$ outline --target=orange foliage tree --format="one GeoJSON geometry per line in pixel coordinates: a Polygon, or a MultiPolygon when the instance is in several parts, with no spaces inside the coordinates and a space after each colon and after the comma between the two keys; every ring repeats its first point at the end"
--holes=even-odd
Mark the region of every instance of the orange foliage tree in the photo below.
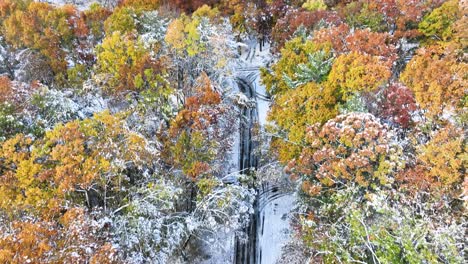
{"type": "Polygon", "coordinates": [[[387,68],[391,69],[393,63],[397,58],[396,49],[391,36],[387,33],[372,32],[368,29],[359,29],[353,30],[346,24],[340,24],[340,25],[318,30],[314,33],[313,41],[317,43],[330,43],[333,50],[337,55],[345,53],[356,52],[378,57],[387,68]]]}
{"type": "Polygon", "coordinates": [[[288,40],[290,40],[294,33],[301,27],[307,32],[313,31],[318,24],[324,22],[331,25],[337,25],[342,21],[335,13],[328,11],[316,11],[312,12],[301,10],[289,12],[282,18],[278,20],[272,30],[272,39],[275,45],[275,49],[280,50],[288,40]]]}
{"type": "Polygon", "coordinates": [[[71,208],[56,222],[37,219],[14,220],[10,226],[0,226],[0,231],[4,232],[0,239],[0,260],[4,263],[22,263],[26,262],[35,263],[102,263],[106,264],[119,263],[115,248],[107,241],[106,235],[107,229],[95,220],[81,208],[71,208]]]}
{"type": "Polygon", "coordinates": [[[373,189],[379,186],[390,186],[394,180],[392,175],[403,165],[399,159],[401,149],[396,145],[391,143],[391,134],[373,115],[361,113],[354,113],[345,115],[341,115],[327,122],[322,127],[318,124],[309,128],[307,132],[307,144],[299,158],[290,162],[287,170],[303,178],[302,191],[311,196],[329,194],[345,185],[355,184],[365,189],[373,189]]]}
{"type": "Polygon", "coordinates": [[[26,211],[47,218],[57,215],[67,199],[79,204],[84,202],[88,207],[101,206],[106,209],[119,204],[123,194],[119,195],[122,186],[129,180],[124,173],[129,163],[140,169],[151,156],[146,147],[146,142],[141,136],[126,129],[121,117],[113,116],[106,112],[95,114],[93,119],[71,122],[64,125],[58,125],[52,130],[47,132],[44,138],[34,143],[31,139],[20,134],[4,142],[1,147],[0,158],[0,185],[1,195],[0,208],[8,211],[17,212],[26,211]]]}
{"type": "Polygon", "coordinates": [[[410,61],[401,76],[401,80],[414,92],[416,101],[422,109],[424,109],[429,117],[434,117],[442,112],[446,109],[451,111],[463,108],[466,103],[466,99],[467,93],[466,88],[468,84],[467,80],[468,64],[461,59],[462,53],[461,54],[462,45],[453,42],[446,45],[433,45],[419,49],[416,56],[410,61]]]}
{"type": "Polygon", "coordinates": [[[221,96],[214,88],[212,82],[206,74],[202,73],[202,75],[197,79],[193,96],[187,98],[184,107],[173,120],[170,126],[169,135],[171,139],[168,143],[169,156],[172,163],[183,171],[189,177],[195,179],[212,171],[211,162],[221,157],[222,153],[221,149],[228,146],[222,146],[222,141],[228,139],[228,135],[222,134],[228,132],[222,130],[220,121],[223,115],[227,114],[227,110],[222,103],[221,96]]]}

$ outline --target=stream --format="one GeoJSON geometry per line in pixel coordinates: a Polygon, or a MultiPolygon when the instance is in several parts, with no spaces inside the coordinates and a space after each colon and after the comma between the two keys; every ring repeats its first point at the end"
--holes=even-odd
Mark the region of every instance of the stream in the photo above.
{"type": "MultiPolygon", "coordinates": [[[[257,195],[254,205],[254,213],[251,217],[249,224],[243,231],[247,234],[247,241],[236,238],[235,245],[234,264],[273,264],[280,258],[282,245],[289,239],[291,230],[289,224],[290,211],[294,204],[295,198],[291,193],[286,191],[279,185],[268,182],[256,187],[257,195]]],[[[256,83],[250,78],[238,78],[237,82],[240,90],[243,93],[251,100],[256,102],[250,107],[244,107],[241,109],[240,132],[240,137],[239,170],[244,174],[248,174],[256,170],[258,163],[258,158],[253,150],[257,147],[252,139],[252,129],[254,124],[259,123],[259,100],[266,101],[258,92],[256,83]]]]}

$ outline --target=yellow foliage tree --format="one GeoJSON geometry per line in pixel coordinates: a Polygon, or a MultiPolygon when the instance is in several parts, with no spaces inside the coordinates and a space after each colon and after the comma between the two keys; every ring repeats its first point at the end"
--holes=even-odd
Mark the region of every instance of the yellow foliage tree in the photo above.
{"type": "Polygon", "coordinates": [[[191,16],[193,17],[189,17],[184,14],[170,23],[165,37],[166,42],[176,50],[178,54],[186,54],[190,57],[193,57],[206,50],[206,45],[201,38],[201,33],[199,29],[203,19],[206,15],[216,17],[216,10],[208,9],[201,7],[198,11],[191,16]]]}
{"type": "Polygon", "coordinates": [[[108,92],[113,93],[124,91],[133,90],[140,91],[146,89],[162,89],[161,94],[170,93],[163,75],[167,72],[164,66],[164,59],[155,59],[150,56],[150,52],[145,48],[141,39],[131,34],[122,35],[120,31],[116,31],[104,39],[102,44],[96,48],[97,56],[97,72],[101,74],[99,77],[105,80],[105,88],[108,92]]]}
{"type": "Polygon", "coordinates": [[[186,44],[185,43],[185,39],[184,31],[185,27],[184,20],[187,19],[185,15],[183,15],[178,19],[176,19],[171,22],[168,27],[166,36],[165,37],[165,41],[171,45],[174,49],[179,50],[179,51],[184,49],[186,44]]]}
{"type": "Polygon", "coordinates": [[[354,93],[359,92],[370,92],[375,90],[387,81],[391,74],[390,70],[384,65],[380,61],[378,57],[365,54],[361,54],[357,52],[353,52],[341,55],[335,60],[330,73],[326,85],[330,86],[330,89],[336,89],[339,96],[338,98],[345,101],[354,93]]]}
{"type": "Polygon", "coordinates": [[[141,10],[145,10],[146,11],[151,10],[155,10],[160,6],[161,2],[160,0],[122,0],[124,1],[120,1],[119,6],[125,6],[141,10]]]}
{"type": "Polygon", "coordinates": [[[51,187],[51,183],[47,180],[50,175],[45,172],[46,168],[38,160],[39,156],[32,152],[33,140],[21,134],[19,134],[14,137],[4,142],[0,148],[0,209],[13,214],[23,210],[32,211],[48,214],[53,214],[57,213],[58,207],[64,201],[57,197],[57,192],[51,187]]]}
{"type": "Polygon", "coordinates": [[[136,23],[134,18],[136,10],[128,7],[119,7],[114,10],[112,14],[108,17],[104,23],[104,27],[106,35],[111,36],[114,32],[118,31],[122,34],[131,32],[136,29],[136,23]]]}
{"type": "Polygon", "coordinates": [[[95,206],[90,200],[89,190],[99,191],[98,198],[105,208],[120,202],[118,195],[125,178],[123,173],[126,167],[126,163],[130,162],[137,168],[142,166],[150,157],[150,153],[146,147],[146,142],[141,136],[128,130],[121,117],[112,115],[108,112],[95,114],[94,118],[81,121],[73,121],[64,125],[60,124],[52,130],[47,132],[43,139],[33,142],[30,138],[20,135],[6,141],[1,145],[0,160],[0,209],[13,213],[25,211],[47,218],[55,216],[63,206],[66,198],[79,203],[85,200],[88,207],[95,206]],[[111,193],[115,194],[113,198],[109,198],[111,193]]]}
{"type": "Polygon", "coordinates": [[[435,132],[431,139],[425,144],[419,147],[418,152],[418,159],[426,170],[426,173],[433,181],[441,183],[445,187],[450,188],[456,185],[460,186],[464,181],[465,175],[464,171],[468,162],[468,156],[465,141],[462,130],[457,128],[452,125],[447,125],[447,126],[435,132]]]}
{"type": "Polygon", "coordinates": [[[336,116],[338,112],[336,106],[336,101],[333,95],[333,91],[322,85],[311,82],[292,90],[290,90],[278,95],[272,106],[268,116],[270,121],[274,121],[277,127],[272,129],[280,137],[273,139],[273,147],[278,151],[280,160],[286,162],[299,155],[305,140],[308,126],[318,123],[322,124],[336,116]]]}

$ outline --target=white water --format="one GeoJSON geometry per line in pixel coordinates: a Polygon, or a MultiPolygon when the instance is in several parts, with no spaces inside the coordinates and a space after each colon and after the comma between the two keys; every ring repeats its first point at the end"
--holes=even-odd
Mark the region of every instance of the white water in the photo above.
{"type": "Polygon", "coordinates": [[[257,254],[259,254],[259,264],[271,264],[277,261],[281,255],[281,248],[290,238],[291,234],[290,223],[290,211],[295,202],[295,198],[292,194],[288,194],[268,203],[260,213],[260,221],[265,221],[260,224],[259,237],[259,242],[257,250],[257,254]]]}
{"type": "MultiPolygon", "coordinates": [[[[292,232],[290,225],[291,215],[291,211],[294,206],[296,199],[294,195],[289,193],[281,193],[281,189],[279,186],[275,190],[267,184],[264,188],[267,189],[259,197],[259,210],[257,222],[257,242],[255,251],[257,263],[262,264],[273,264],[280,259],[282,252],[282,247],[290,240],[292,232]]],[[[267,115],[270,106],[268,101],[265,97],[266,93],[265,88],[261,83],[260,78],[260,67],[264,66],[271,60],[271,56],[268,45],[262,52],[259,52],[259,44],[251,43],[254,45],[245,45],[251,49],[242,53],[242,57],[244,60],[242,67],[238,68],[238,75],[244,79],[249,81],[257,94],[256,99],[258,117],[258,121],[262,128],[267,124],[267,115]],[[246,56],[247,52],[251,56],[246,56]]],[[[224,236],[225,243],[219,251],[215,252],[210,252],[211,258],[195,263],[212,264],[217,264],[232,263],[236,252],[234,252],[234,238],[232,233],[230,234],[218,234],[224,236]]],[[[233,165],[238,163],[239,148],[241,139],[237,137],[233,151],[233,165]]],[[[232,166],[233,169],[239,166],[232,166]]],[[[244,264],[251,264],[247,262],[244,264]]]]}
{"type": "MultiPolygon", "coordinates": [[[[292,231],[290,225],[291,215],[291,211],[294,206],[296,199],[293,194],[279,194],[280,190],[267,186],[267,191],[260,195],[259,208],[259,213],[257,221],[257,230],[258,242],[256,250],[257,260],[259,264],[273,264],[280,259],[283,245],[287,243],[291,237],[292,231]]],[[[252,84],[257,94],[256,99],[259,122],[262,128],[267,124],[267,115],[270,107],[269,102],[265,97],[266,93],[265,86],[261,84],[260,72],[259,68],[265,66],[271,60],[271,56],[268,45],[262,52],[259,52],[259,45],[256,45],[254,55],[248,59],[248,66],[246,67],[245,74],[249,74],[253,77],[252,84]]]]}

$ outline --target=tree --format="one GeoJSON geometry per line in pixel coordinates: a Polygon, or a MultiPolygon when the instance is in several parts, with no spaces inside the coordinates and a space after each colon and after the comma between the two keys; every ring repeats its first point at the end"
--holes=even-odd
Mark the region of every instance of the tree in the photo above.
{"type": "Polygon", "coordinates": [[[311,82],[307,83],[307,84],[300,86],[293,90],[290,90],[277,96],[269,114],[268,119],[275,122],[276,127],[274,127],[272,132],[277,134],[272,143],[273,148],[279,153],[279,158],[282,162],[286,162],[296,157],[298,157],[306,140],[307,131],[307,127],[313,124],[318,123],[322,124],[333,118],[337,115],[336,100],[333,95],[333,91],[322,85],[311,82]]]}
{"type": "Polygon", "coordinates": [[[221,95],[214,88],[213,84],[206,74],[203,73],[198,79],[195,88],[194,95],[186,99],[184,107],[177,115],[172,122],[169,131],[169,138],[168,154],[172,163],[179,168],[188,176],[194,180],[201,176],[213,173],[217,169],[212,167],[212,163],[217,159],[222,160],[225,152],[230,144],[231,131],[220,122],[226,122],[230,124],[226,105],[222,104],[221,95]]]}
{"type": "Polygon", "coordinates": [[[105,32],[108,37],[119,31],[120,34],[124,35],[127,33],[131,32],[136,29],[136,22],[134,18],[136,16],[136,12],[133,8],[127,7],[117,7],[112,13],[109,17],[105,20],[104,25],[105,32]]]}
{"type": "Polygon", "coordinates": [[[221,0],[220,9],[223,13],[223,14],[228,16],[231,24],[234,29],[239,35],[248,32],[247,17],[243,15],[246,13],[247,6],[245,1],[239,0],[221,0]]]}
{"type": "Polygon", "coordinates": [[[411,116],[412,112],[416,111],[416,103],[413,95],[411,91],[405,86],[399,83],[393,83],[385,89],[383,96],[383,101],[381,107],[381,115],[392,122],[399,125],[404,128],[410,127],[414,123],[411,116]]]}
{"type": "Polygon", "coordinates": [[[393,0],[371,1],[358,0],[360,1],[334,1],[335,8],[340,16],[346,23],[355,28],[368,28],[375,32],[382,32],[386,31],[391,32],[393,36],[400,37],[413,38],[420,35],[417,29],[418,25],[425,13],[440,5],[441,1],[423,0],[412,0],[408,1],[402,0],[393,0]]]}
{"type": "Polygon", "coordinates": [[[352,52],[356,52],[378,57],[389,70],[391,69],[397,57],[396,49],[390,35],[386,33],[373,32],[368,29],[359,29],[351,30],[347,24],[340,24],[342,25],[317,30],[314,34],[313,41],[317,43],[331,44],[333,50],[337,55],[346,54],[352,52]]]}
{"type": "Polygon", "coordinates": [[[142,169],[150,157],[151,153],[144,138],[128,130],[121,119],[106,112],[95,114],[94,119],[86,119],[82,121],[73,121],[66,124],[59,124],[52,131],[47,131],[43,139],[35,142],[30,138],[20,134],[4,142],[1,154],[2,170],[0,187],[3,197],[0,208],[7,211],[19,212],[24,211],[49,219],[54,217],[65,204],[66,197],[76,204],[85,204],[89,207],[101,206],[105,209],[119,204],[124,194],[121,190],[122,186],[130,180],[125,174],[125,170],[129,168],[142,169]]]}
{"type": "Polygon", "coordinates": [[[133,34],[122,35],[119,31],[115,31],[104,39],[102,44],[96,48],[97,54],[97,71],[104,76],[96,76],[105,80],[106,90],[110,93],[116,93],[129,90],[140,91],[147,89],[159,91],[161,95],[167,95],[169,91],[166,80],[163,77],[165,70],[162,59],[156,59],[151,57],[149,52],[144,46],[140,38],[133,34]]]}
{"type": "Polygon", "coordinates": [[[347,24],[343,23],[336,26],[332,26],[328,28],[319,29],[315,31],[313,37],[313,41],[317,43],[326,43],[332,47],[336,51],[339,53],[343,52],[347,52],[346,47],[346,38],[350,32],[350,28],[347,24]]]}
{"type": "Polygon", "coordinates": [[[311,41],[305,40],[299,37],[297,37],[286,43],[285,47],[281,51],[281,57],[271,68],[271,72],[266,69],[261,69],[262,83],[265,85],[268,92],[274,95],[283,93],[291,89],[288,83],[288,79],[283,77],[286,76],[295,81],[294,75],[295,76],[298,66],[303,64],[306,65],[309,61],[309,56],[323,49],[326,54],[329,54],[329,48],[325,45],[318,45],[311,41]]]}
{"type": "Polygon", "coordinates": [[[418,26],[419,30],[427,37],[433,39],[446,41],[452,38],[454,33],[453,25],[455,21],[459,19],[461,15],[461,10],[459,10],[459,1],[452,0],[446,2],[440,7],[435,9],[429,14],[425,16],[418,26]]]}
{"type": "Polygon", "coordinates": [[[325,10],[327,7],[324,2],[323,0],[308,0],[306,1],[305,1],[302,7],[310,11],[323,10],[325,10]]]}
{"type": "Polygon", "coordinates": [[[365,54],[361,54],[357,52],[352,52],[350,53],[339,56],[334,62],[327,81],[327,85],[329,85],[338,92],[338,99],[346,101],[353,93],[360,92],[371,92],[376,90],[380,86],[384,84],[390,76],[391,73],[387,66],[382,65],[377,57],[365,54]]]}
{"type": "Polygon", "coordinates": [[[402,191],[396,192],[394,188],[399,188],[400,181],[397,176],[404,167],[404,160],[401,148],[395,140],[394,134],[370,114],[353,113],[345,115],[341,115],[329,121],[322,127],[318,124],[308,129],[307,142],[300,157],[290,162],[287,167],[288,171],[301,178],[301,191],[300,202],[306,209],[300,217],[300,226],[299,231],[304,242],[323,263],[347,262],[394,263],[417,263],[437,259],[445,259],[458,264],[462,258],[461,252],[456,245],[463,237],[457,234],[462,226],[454,220],[452,208],[448,203],[435,202],[440,200],[421,195],[408,196],[402,191]],[[436,230],[426,227],[437,226],[436,230]],[[444,234],[441,240],[437,234],[444,234]],[[447,223],[446,219],[451,219],[452,223],[447,223]],[[417,246],[413,240],[417,237],[417,246]]]}
{"type": "Polygon", "coordinates": [[[105,209],[119,204],[124,193],[121,188],[130,181],[138,180],[129,178],[125,174],[125,170],[131,167],[137,170],[143,168],[151,157],[151,153],[144,138],[128,129],[120,116],[114,116],[106,111],[95,115],[92,119],[71,122],[64,125],[58,125],[51,131],[46,133],[43,151],[50,156],[50,162],[56,165],[51,172],[59,192],[64,193],[72,191],[79,191],[84,192],[87,206],[90,207],[98,205],[105,209]],[[98,200],[93,202],[89,195],[96,191],[98,196],[93,198],[98,200]]]}
{"type": "Polygon", "coordinates": [[[7,77],[3,76],[1,77],[0,78],[0,103],[3,103],[11,100],[14,96],[14,92],[12,88],[12,83],[10,79],[7,77]]]}
{"type": "Polygon", "coordinates": [[[433,45],[419,49],[400,77],[402,82],[408,86],[414,93],[416,101],[421,108],[426,111],[427,117],[435,117],[446,110],[453,111],[463,108],[463,98],[466,97],[466,74],[468,67],[466,63],[459,59],[461,55],[459,52],[461,48],[460,44],[455,43],[451,43],[447,45],[433,45]]]}
{"type": "Polygon", "coordinates": [[[354,28],[362,28],[360,29],[368,28],[375,32],[381,32],[385,31],[385,21],[384,14],[373,8],[373,4],[368,1],[351,1],[350,3],[344,6],[338,10],[341,17],[343,17],[347,24],[354,28]]]}
{"type": "MultiPolygon", "coordinates": [[[[49,4],[32,1],[21,1],[19,6],[3,19],[2,29],[6,42],[16,49],[31,49],[28,53],[36,56],[39,61],[44,61],[42,67],[53,74],[57,85],[63,86],[67,84],[70,74],[71,83],[76,86],[82,82],[94,61],[94,56],[90,51],[102,36],[102,23],[109,11],[104,10],[97,5],[92,5],[90,10],[82,12],[70,5],[55,7],[49,4]]],[[[41,78],[40,81],[48,84],[52,82],[49,78],[41,78]]],[[[22,69],[33,74],[30,75],[37,75],[33,69],[22,69]]]]}
{"type": "Polygon", "coordinates": [[[338,25],[342,20],[334,13],[329,11],[325,11],[321,10],[312,12],[300,10],[295,10],[290,12],[289,12],[283,17],[278,20],[272,29],[272,39],[274,42],[276,50],[281,50],[286,42],[299,34],[310,34],[316,27],[332,25],[338,25]]]}
{"type": "MultiPolygon", "coordinates": [[[[115,243],[119,245],[121,258],[128,262],[142,263],[150,261],[156,261],[160,263],[166,263],[178,260],[190,254],[187,245],[190,241],[202,236],[211,238],[211,234],[217,232],[225,232],[219,230],[237,230],[245,226],[253,209],[252,204],[254,197],[254,193],[243,185],[231,185],[225,186],[221,181],[214,179],[197,181],[197,184],[202,192],[200,196],[195,199],[196,207],[190,212],[183,210],[179,205],[181,201],[185,199],[186,193],[182,188],[166,177],[155,179],[145,186],[134,191],[127,208],[122,209],[123,214],[118,215],[113,219],[115,224],[115,243]],[[203,183],[209,181],[211,188],[203,187],[203,183]]],[[[212,243],[209,247],[218,248],[219,243],[212,243]]]]}
{"type": "Polygon", "coordinates": [[[206,23],[207,21],[203,21],[203,18],[194,13],[194,16],[191,18],[184,15],[177,19],[171,22],[168,28],[165,40],[169,44],[174,48],[181,54],[186,52],[188,56],[193,57],[202,52],[206,50],[207,45],[206,40],[201,38],[201,33],[199,29],[202,25],[202,23],[206,23]]]}
{"type": "Polygon", "coordinates": [[[318,123],[307,130],[307,144],[299,158],[288,165],[289,169],[303,177],[302,191],[310,196],[325,194],[330,194],[344,185],[357,184],[358,188],[371,189],[380,188],[377,186],[389,186],[393,181],[392,175],[402,164],[398,155],[399,147],[391,143],[391,135],[384,126],[380,124],[373,115],[361,113],[353,113],[346,115],[342,115],[330,120],[321,127],[318,123]]]}
{"type": "Polygon", "coordinates": [[[96,3],[90,5],[89,9],[85,10],[82,15],[83,19],[87,26],[90,31],[91,35],[95,37],[95,42],[101,41],[104,36],[105,29],[104,27],[104,23],[111,14],[111,11],[103,7],[96,3]]]}
{"type": "Polygon", "coordinates": [[[462,143],[465,141],[462,130],[460,130],[452,125],[448,125],[438,131],[434,131],[429,141],[418,148],[418,159],[423,167],[425,168],[427,174],[432,181],[439,182],[443,186],[450,189],[453,186],[460,186],[465,177],[463,171],[468,161],[468,157],[466,153],[466,144],[462,143]]]}
{"type": "Polygon", "coordinates": [[[68,21],[68,15],[64,8],[58,9],[54,9],[51,5],[44,3],[31,2],[25,11],[17,10],[4,21],[4,32],[6,40],[16,48],[29,47],[40,51],[47,59],[55,73],[66,70],[65,54],[60,46],[66,46],[71,44],[73,37],[73,32],[69,26],[68,21]]]}
{"type": "Polygon", "coordinates": [[[180,51],[184,49],[186,44],[184,39],[184,35],[183,33],[185,29],[184,19],[189,19],[184,16],[181,16],[181,18],[173,20],[169,25],[167,31],[167,33],[165,39],[166,42],[171,45],[177,50],[180,52],[180,51]]]}
{"type": "Polygon", "coordinates": [[[141,10],[149,11],[151,10],[155,10],[160,6],[161,2],[160,0],[123,0],[119,2],[119,6],[122,7],[129,7],[141,10]]]}
{"type": "Polygon", "coordinates": [[[212,6],[218,2],[220,1],[218,0],[173,0],[175,1],[171,1],[171,5],[172,5],[178,8],[183,12],[187,14],[191,14],[199,8],[203,6],[203,5],[212,6]]]}
{"type": "Polygon", "coordinates": [[[49,215],[53,215],[57,213],[59,205],[63,200],[55,196],[57,191],[48,188],[50,184],[44,176],[44,166],[36,161],[37,156],[30,151],[33,144],[32,139],[19,134],[2,143],[1,154],[1,164],[0,189],[2,193],[0,205],[1,210],[14,214],[25,210],[40,214],[49,215]]]}
{"type": "Polygon", "coordinates": [[[14,12],[17,10],[22,10],[26,9],[30,1],[31,0],[5,0],[0,3],[0,20],[2,21],[9,16],[14,12]]]}
{"type": "Polygon", "coordinates": [[[231,76],[233,64],[229,62],[234,56],[235,48],[232,31],[231,27],[227,21],[218,21],[216,10],[205,7],[204,6],[190,17],[183,15],[169,24],[166,34],[165,39],[170,48],[169,51],[170,62],[169,71],[171,83],[177,84],[177,90],[182,92],[185,98],[192,96],[192,89],[196,84],[196,80],[202,73],[206,73],[210,78],[220,84],[226,84],[231,76]]]}
{"type": "Polygon", "coordinates": [[[318,51],[308,55],[308,62],[305,64],[299,64],[293,77],[290,77],[286,75],[283,75],[283,79],[289,87],[293,89],[299,86],[310,82],[321,83],[326,80],[331,69],[332,64],[333,60],[332,54],[327,52],[323,50],[318,51]]]}
{"type": "Polygon", "coordinates": [[[391,36],[387,33],[382,33],[372,32],[367,29],[362,30],[356,30],[348,35],[346,38],[346,43],[343,52],[350,52],[354,51],[378,57],[384,64],[389,69],[391,69],[397,57],[396,49],[392,42],[391,36]]]}
{"type": "Polygon", "coordinates": [[[93,216],[87,214],[83,208],[78,207],[69,209],[56,222],[39,219],[27,219],[15,220],[9,225],[1,225],[0,229],[4,235],[0,239],[0,260],[6,263],[20,263],[25,261],[35,263],[43,262],[52,263],[68,263],[75,262],[103,263],[108,264],[120,262],[115,253],[116,249],[107,241],[105,227],[92,218],[93,216]]]}

